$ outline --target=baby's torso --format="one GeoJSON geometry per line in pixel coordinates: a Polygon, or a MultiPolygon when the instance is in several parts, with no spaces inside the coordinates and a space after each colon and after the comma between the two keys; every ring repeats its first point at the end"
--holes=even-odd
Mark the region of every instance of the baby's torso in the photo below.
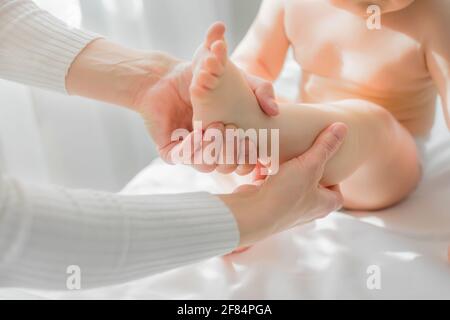
{"type": "Polygon", "coordinates": [[[369,30],[364,19],[344,10],[334,7],[326,0],[285,0],[285,29],[294,51],[295,58],[303,70],[300,99],[305,102],[326,102],[345,99],[366,99],[385,107],[404,125],[415,135],[427,134],[433,124],[436,95],[436,90],[427,68],[424,50],[418,24],[416,20],[416,12],[420,9],[414,4],[401,11],[381,16],[381,30],[369,30]]]}

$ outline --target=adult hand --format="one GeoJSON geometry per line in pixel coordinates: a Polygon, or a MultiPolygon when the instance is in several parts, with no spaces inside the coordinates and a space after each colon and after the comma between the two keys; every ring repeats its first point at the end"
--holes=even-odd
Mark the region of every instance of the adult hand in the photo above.
{"type": "Polygon", "coordinates": [[[338,187],[324,188],[320,184],[326,164],[335,154],[344,140],[347,133],[347,127],[343,124],[338,123],[331,126],[320,135],[311,149],[302,155],[282,165],[277,175],[268,177],[260,186],[248,185],[240,187],[234,194],[218,196],[229,207],[236,219],[240,233],[240,246],[248,246],[271,235],[324,217],[331,212],[340,208],[343,202],[342,196],[338,187]]]}
{"type": "MultiPolygon", "coordinates": [[[[192,150],[196,150],[201,149],[201,144],[206,144],[209,142],[203,140],[202,136],[198,139],[193,139],[193,134],[202,134],[202,132],[193,132],[192,121],[192,108],[189,90],[192,78],[191,64],[174,59],[167,56],[161,56],[161,59],[166,60],[167,71],[156,81],[153,79],[143,83],[137,93],[134,108],[139,111],[145,120],[151,136],[157,145],[161,157],[168,162],[172,162],[171,154],[175,147],[180,147],[181,141],[171,141],[171,136],[174,131],[178,129],[187,129],[191,134],[183,140],[189,143],[196,140],[198,145],[192,145],[192,150]]],[[[274,116],[278,114],[278,107],[275,101],[273,88],[270,82],[261,79],[256,77],[247,75],[247,79],[259,102],[262,110],[269,116],[274,116]]],[[[200,165],[192,164],[196,169],[203,172],[209,172],[215,170],[217,165],[202,164],[200,165]]],[[[207,130],[211,128],[218,129],[224,133],[225,129],[232,128],[232,126],[225,126],[219,123],[211,125],[207,130]]],[[[222,167],[222,171],[231,172],[236,170],[237,165],[229,165],[222,167]]],[[[246,173],[251,170],[246,166],[246,173]]]]}
{"type": "MultiPolygon", "coordinates": [[[[192,132],[192,108],[189,90],[192,78],[191,64],[174,58],[164,53],[156,52],[145,52],[124,47],[104,39],[97,39],[88,45],[75,59],[70,68],[66,80],[66,88],[69,93],[128,107],[140,113],[146,122],[148,129],[158,148],[161,157],[167,162],[171,162],[170,155],[174,147],[179,145],[181,141],[171,142],[171,135],[177,129],[185,129],[192,132]]],[[[272,85],[267,81],[251,76],[247,76],[248,83],[253,90],[264,112],[271,117],[278,113],[278,107],[275,101],[272,85]]],[[[216,166],[202,166],[196,168],[203,171],[213,171],[216,166]]],[[[214,124],[220,129],[224,129],[224,125],[214,124]]],[[[235,167],[225,169],[237,169],[235,167]]]]}

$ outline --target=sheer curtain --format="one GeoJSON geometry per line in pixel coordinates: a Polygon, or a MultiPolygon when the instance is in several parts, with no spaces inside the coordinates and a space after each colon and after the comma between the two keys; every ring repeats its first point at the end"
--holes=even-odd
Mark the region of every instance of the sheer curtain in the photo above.
{"type": "MultiPolygon", "coordinates": [[[[82,98],[65,96],[8,82],[0,81],[0,165],[3,172],[25,180],[43,183],[54,183],[71,187],[83,187],[114,191],[118,190],[141,169],[147,165],[156,155],[154,147],[139,116],[125,109],[82,98]]],[[[36,0],[40,6],[73,25],[83,27],[102,34],[111,39],[137,48],[167,51],[182,58],[189,59],[200,42],[209,24],[217,20],[225,21],[229,27],[228,38],[232,49],[245,33],[258,9],[260,0],[188,0],[36,0]]]]}

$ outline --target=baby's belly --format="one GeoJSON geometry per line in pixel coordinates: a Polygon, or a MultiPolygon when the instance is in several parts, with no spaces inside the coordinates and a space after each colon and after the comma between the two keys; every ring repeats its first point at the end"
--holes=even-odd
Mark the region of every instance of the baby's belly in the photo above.
{"type": "Polygon", "coordinates": [[[396,119],[410,131],[415,136],[426,136],[430,131],[433,125],[435,112],[435,105],[437,93],[432,83],[416,90],[379,91],[353,84],[345,83],[344,81],[325,78],[313,75],[304,75],[301,84],[299,101],[307,103],[323,103],[340,100],[351,99],[358,99],[367,100],[383,107],[390,111],[396,119]]]}

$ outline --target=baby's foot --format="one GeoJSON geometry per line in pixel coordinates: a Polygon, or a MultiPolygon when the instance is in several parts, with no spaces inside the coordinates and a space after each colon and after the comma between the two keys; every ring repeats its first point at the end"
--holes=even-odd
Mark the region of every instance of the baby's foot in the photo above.
{"type": "Polygon", "coordinates": [[[193,70],[193,78],[190,90],[193,109],[193,121],[201,121],[204,129],[210,124],[216,122],[222,122],[226,124],[233,124],[243,128],[247,127],[250,122],[248,118],[260,114],[261,112],[255,96],[241,71],[228,59],[227,52],[227,46],[224,39],[225,27],[222,23],[215,23],[208,31],[205,41],[197,51],[194,57],[193,70]]]}

